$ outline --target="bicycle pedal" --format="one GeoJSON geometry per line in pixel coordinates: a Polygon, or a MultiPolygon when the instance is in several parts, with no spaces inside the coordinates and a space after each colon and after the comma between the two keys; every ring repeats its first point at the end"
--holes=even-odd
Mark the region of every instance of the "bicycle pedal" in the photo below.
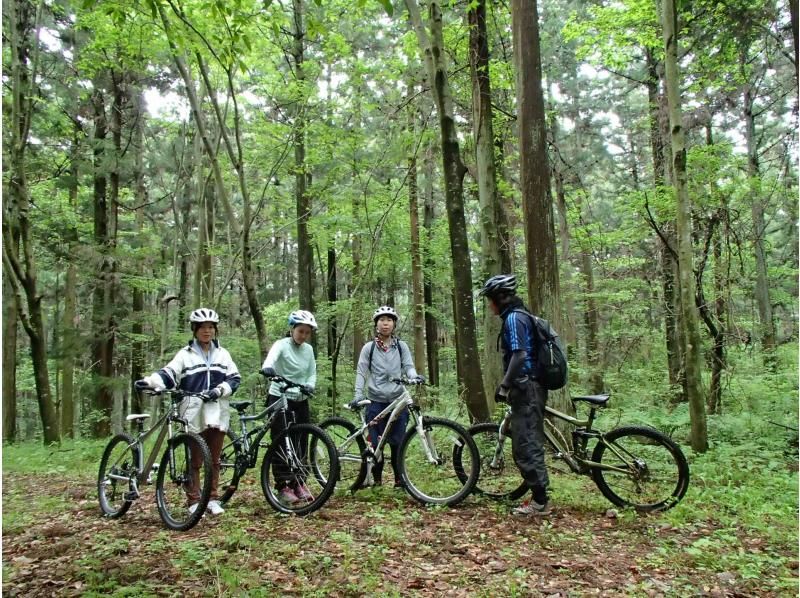
{"type": "Polygon", "coordinates": [[[135,500],[139,498],[139,493],[136,491],[127,491],[123,496],[124,500],[127,501],[131,501],[135,500]]]}

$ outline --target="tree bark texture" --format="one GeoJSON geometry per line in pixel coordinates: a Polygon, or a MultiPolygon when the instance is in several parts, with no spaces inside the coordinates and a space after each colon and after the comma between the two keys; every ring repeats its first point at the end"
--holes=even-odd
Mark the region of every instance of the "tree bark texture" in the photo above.
{"type": "MultiPolygon", "coordinates": [[[[775,330],[769,288],[765,242],[764,199],[761,192],[760,173],[753,107],[755,99],[753,86],[747,81],[744,86],[743,101],[749,180],[750,188],[751,214],[753,226],[753,249],[755,258],[756,276],[755,298],[757,304],[760,324],[757,337],[761,342],[767,365],[775,366],[774,353],[776,345],[775,330]]],[[[743,73],[745,69],[746,56],[742,55],[741,60],[743,73]]]]}
{"type": "MultiPolygon", "coordinates": [[[[416,371],[421,374],[426,374],[425,327],[425,318],[422,261],[420,242],[419,204],[417,157],[413,152],[409,158],[408,186],[409,190],[409,213],[411,252],[413,320],[414,342],[414,361],[416,371]]],[[[414,112],[409,112],[409,124],[411,131],[415,132],[416,117],[414,112]]]]}
{"type": "Polygon", "coordinates": [[[453,296],[456,328],[458,332],[458,350],[468,410],[472,421],[488,421],[491,415],[483,386],[477,344],[476,326],[474,314],[472,276],[464,210],[463,179],[466,169],[461,160],[459,143],[455,124],[452,99],[445,61],[441,9],[437,0],[432,1],[429,6],[429,18],[430,36],[425,29],[416,0],[405,0],[418,41],[437,109],[440,128],[446,204],[449,229],[454,288],[453,296]]]}
{"type": "MultiPolygon", "coordinates": [[[[497,190],[495,148],[492,116],[489,52],[486,18],[486,0],[478,0],[468,8],[467,16],[469,27],[469,55],[472,87],[473,113],[473,132],[476,156],[478,196],[480,209],[480,226],[482,273],[485,278],[510,271],[505,269],[510,265],[508,240],[500,232],[507,232],[507,225],[497,190]]],[[[494,340],[500,332],[501,320],[484,309],[483,326],[484,342],[483,351],[484,355],[483,382],[487,398],[491,398],[502,377],[502,363],[498,358],[494,340]]]]}
{"type": "Polygon", "coordinates": [[[12,2],[8,4],[11,104],[11,116],[7,125],[11,130],[9,137],[9,173],[8,194],[3,222],[3,250],[4,270],[8,269],[10,282],[14,290],[19,318],[29,338],[39,412],[42,422],[44,443],[49,444],[60,440],[58,420],[49,384],[47,341],[45,331],[41,294],[38,289],[37,273],[30,218],[30,194],[26,172],[26,152],[35,96],[33,89],[38,66],[38,42],[36,38],[43,2],[35,6],[30,1],[12,2]]]}
{"type": "MultiPolygon", "coordinates": [[[[546,131],[537,4],[535,0],[512,0],[511,7],[515,70],[517,74],[517,120],[520,161],[520,186],[525,235],[529,306],[533,312],[549,320],[557,331],[562,328],[561,305],[553,207],[550,189],[550,171],[546,147],[546,131]]],[[[550,392],[551,401],[559,408],[567,410],[571,407],[566,392],[550,392]]]]}
{"type": "Polygon", "coordinates": [[[2,363],[3,369],[2,380],[3,442],[14,443],[17,439],[17,429],[16,422],[17,416],[16,377],[17,355],[18,320],[16,301],[13,289],[8,279],[9,273],[3,272],[3,352],[2,363]]]}
{"type": "MultiPolygon", "coordinates": [[[[427,365],[429,377],[429,384],[439,385],[439,364],[438,353],[439,349],[438,330],[438,324],[433,312],[433,283],[429,274],[433,265],[431,252],[427,252],[425,256],[425,268],[423,274],[423,298],[425,306],[425,332],[427,365]]],[[[430,243],[435,215],[434,206],[433,175],[434,171],[433,155],[431,143],[426,149],[424,164],[426,185],[425,192],[423,225],[426,241],[430,243]]]]}
{"type": "Polygon", "coordinates": [[[688,192],[686,151],[682,119],[680,75],[678,68],[678,32],[676,8],[674,0],[663,0],[663,36],[665,47],[665,80],[669,105],[672,151],[673,179],[677,201],[677,243],[680,292],[681,322],[684,332],[685,376],[691,423],[691,445],[696,452],[706,452],[708,445],[705,404],[702,386],[702,352],[695,299],[695,280],[693,271],[691,206],[688,192]]]}

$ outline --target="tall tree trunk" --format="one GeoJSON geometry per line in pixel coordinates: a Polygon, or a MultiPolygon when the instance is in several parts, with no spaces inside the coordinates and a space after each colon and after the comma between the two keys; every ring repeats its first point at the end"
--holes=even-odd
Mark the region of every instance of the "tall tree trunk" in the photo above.
{"type": "Polygon", "coordinates": [[[663,36],[665,47],[665,80],[669,106],[672,152],[673,178],[677,199],[677,230],[681,317],[681,324],[685,332],[684,336],[685,374],[691,424],[691,445],[696,452],[705,452],[708,447],[705,405],[702,386],[702,367],[701,344],[695,300],[695,284],[692,253],[691,208],[688,192],[686,153],[682,116],[680,74],[678,68],[678,33],[676,9],[674,0],[663,0],[663,36]]]}
{"type": "Polygon", "coordinates": [[[112,304],[113,262],[108,199],[107,170],[105,146],[108,129],[105,102],[101,83],[97,80],[92,98],[94,115],[93,159],[94,241],[99,257],[99,264],[92,304],[92,370],[94,382],[92,434],[96,439],[110,435],[113,398],[111,387],[114,339],[110,311],[112,304]]]}
{"type": "Polygon", "coordinates": [[[455,125],[452,99],[445,62],[445,52],[442,29],[442,15],[438,0],[432,0],[429,5],[429,17],[430,37],[425,29],[416,0],[404,0],[417,37],[439,117],[445,185],[445,193],[448,218],[454,287],[455,323],[458,333],[458,352],[465,390],[466,402],[472,421],[489,421],[491,414],[483,385],[477,343],[476,326],[474,314],[472,277],[464,210],[463,179],[466,169],[461,160],[459,143],[455,125]]]}
{"type": "Polygon", "coordinates": [[[314,311],[313,290],[313,252],[308,227],[312,206],[308,190],[309,176],[305,158],[306,114],[305,110],[306,98],[306,85],[304,67],[304,0],[293,0],[292,55],[294,63],[294,72],[299,95],[295,100],[293,131],[295,162],[295,191],[297,222],[298,260],[298,279],[300,308],[310,311],[314,311]]]}
{"type": "MultiPolygon", "coordinates": [[[[74,438],[74,420],[75,412],[74,389],[74,367],[78,349],[78,338],[76,321],[77,309],[77,297],[76,293],[77,277],[77,266],[71,259],[67,267],[64,289],[64,309],[61,326],[62,330],[62,338],[61,403],[61,431],[63,436],[74,438]]],[[[73,208],[77,207],[80,145],[80,133],[77,124],[72,141],[69,190],[70,204],[73,208]]],[[[77,231],[70,231],[69,254],[74,256],[74,248],[78,245],[77,231]]]]}
{"type": "MultiPolygon", "coordinates": [[[[482,273],[486,278],[509,271],[510,262],[507,239],[503,238],[501,232],[507,231],[507,226],[497,190],[491,98],[490,69],[485,0],[478,0],[470,5],[467,13],[470,36],[469,43],[470,47],[469,54],[472,86],[473,130],[476,152],[477,180],[480,211],[480,221],[482,273]]],[[[486,397],[494,397],[494,391],[502,377],[502,362],[497,357],[495,341],[500,331],[501,322],[499,318],[484,310],[483,324],[484,340],[483,352],[484,356],[483,380],[486,397]]]]}
{"type": "Polygon", "coordinates": [[[794,52],[794,60],[796,83],[798,82],[798,37],[798,3],[793,0],[789,0],[790,18],[794,52]]]}
{"type": "Polygon", "coordinates": [[[337,293],[337,254],[333,239],[329,241],[327,256],[327,275],[326,282],[328,309],[330,314],[328,324],[327,347],[327,354],[330,361],[331,373],[328,394],[334,405],[337,397],[336,376],[337,369],[338,353],[336,350],[338,335],[338,331],[336,311],[337,293]]]}
{"type": "MultiPolygon", "coordinates": [[[[414,360],[416,372],[422,374],[426,373],[425,326],[425,314],[422,259],[420,246],[419,197],[416,143],[409,158],[408,186],[409,192],[409,208],[411,252],[413,320],[414,342],[414,360]]],[[[409,128],[416,139],[416,110],[409,110],[409,128]]]]}
{"type": "MultiPolygon", "coordinates": [[[[144,129],[146,118],[145,102],[142,88],[137,88],[134,95],[135,109],[134,150],[135,154],[133,175],[135,200],[135,228],[137,237],[143,233],[144,217],[144,207],[148,197],[145,179],[143,158],[145,149],[144,144],[144,129]]],[[[145,317],[144,306],[144,291],[137,284],[132,290],[132,325],[131,330],[134,338],[131,344],[131,412],[136,413],[142,413],[141,395],[133,388],[133,383],[144,376],[145,360],[145,345],[142,339],[144,332],[143,322],[145,317]]],[[[139,276],[145,277],[144,265],[140,259],[135,266],[139,276]]]]}
{"type": "MultiPolygon", "coordinates": [[[[755,98],[753,84],[745,82],[743,94],[743,103],[745,127],[745,136],[747,151],[751,212],[753,227],[753,248],[755,256],[756,280],[755,297],[758,309],[760,326],[756,337],[760,340],[767,365],[774,368],[776,364],[774,352],[776,345],[775,330],[770,299],[765,242],[764,200],[761,192],[760,169],[758,159],[758,147],[755,130],[755,118],[753,111],[755,98]]],[[[746,54],[742,52],[740,59],[742,74],[746,71],[746,54]]]]}
{"type": "Polygon", "coordinates": [[[38,67],[38,34],[43,2],[34,7],[30,2],[11,2],[8,6],[8,28],[10,62],[11,114],[8,125],[11,130],[9,137],[9,162],[8,202],[4,202],[5,214],[3,221],[3,250],[4,269],[9,272],[9,280],[14,291],[18,313],[30,341],[30,349],[40,417],[42,422],[44,443],[49,444],[60,440],[58,420],[49,384],[48,359],[41,295],[38,289],[35,250],[33,243],[30,216],[30,197],[26,173],[26,152],[36,92],[34,82],[38,67]]]}
{"type": "MultiPolygon", "coordinates": [[[[430,275],[433,265],[431,251],[425,254],[425,267],[423,273],[423,298],[425,305],[425,330],[427,365],[430,383],[439,386],[439,365],[438,352],[439,348],[438,335],[438,326],[433,307],[433,285],[430,275]]],[[[426,151],[424,165],[426,186],[425,195],[423,225],[426,241],[426,246],[430,246],[435,215],[434,210],[433,183],[434,166],[432,144],[428,144],[426,151]]]]}
{"type": "MultiPolygon", "coordinates": [[[[201,135],[197,132],[194,136],[192,157],[193,167],[193,174],[192,181],[193,191],[192,196],[198,200],[200,204],[197,212],[198,220],[197,259],[194,272],[193,291],[194,299],[191,306],[194,309],[204,305],[211,305],[214,299],[213,276],[213,260],[211,251],[214,245],[215,231],[215,206],[213,188],[206,184],[206,178],[203,164],[201,135]]],[[[189,224],[188,219],[184,219],[184,226],[188,228],[189,224]]],[[[188,256],[183,255],[184,265],[188,256]]],[[[184,201],[189,204],[188,196],[184,201]]],[[[184,249],[184,253],[188,253],[188,249],[184,249]]]]}
{"type": "MultiPolygon", "coordinates": [[[[669,385],[675,391],[670,402],[677,403],[685,400],[682,358],[678,333],[678,319],[675,315],[678,311],[677,294],[675,290],[675,272],[677,265],[675,261],[674,223],[670,222],[662,227],[664,238],[659,237],[660,251],[660,269],[662,284],[665,341],[666,347],[669,385]]],[[[662,123],[665,119],[665,101],[660,91],[661,79],[659,72],[659,64],[651,48],[645,48],[647,72],[646,84],[648,99],[648,113],[651,153],[656,193],[662,193],[666,182],[668,169],[666,155],[671,152],[668,139],[664,135],[662,123]]]]}
{"type": "MultiPolygon", "coordinates": [[[[558,263],[549,175],[550,171],[546,148],[546,121],[545,117],[537,5],[536,0],[512,0],[511,7],[515,70],[517,74],[517,101],[520,165],[520,185],[525,231],[529,305],[531,309],[551,321],[557,331],[562,324],[558,263]]],[[[551,398],[557,407],[565,410],[571,408],[566,392],[551,393],[551,398]]]]}
{"type": "MultiPolygon", "coordinates": [[[[3,354],[2,361],[3,371],[2,378],[3,442],[14,443],[17,439],[17,395],[16,378],[18,323],[18,319],[15,295],[8,279],[10,275],[7,270],[3,274],[3,354]]],[[[11,242],[18,245],[18,240],[11,242]]]]}

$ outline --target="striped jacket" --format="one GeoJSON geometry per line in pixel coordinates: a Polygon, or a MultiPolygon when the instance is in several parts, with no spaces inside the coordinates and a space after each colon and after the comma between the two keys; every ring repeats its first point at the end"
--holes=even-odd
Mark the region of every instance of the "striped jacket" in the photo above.
{"type": "Polygon", "coordinates": [[[159,377],[167,389],[177,388],[192,393],[198,393],[218,387],[222,392],[222,397],[227,397],[235,392],[242,380],[239,372],[228,351],[220,346],[216,338],[212,343],[208,363],[194,341],[190,341],[188,345],[180,350],[168,364],[154,375],[159,377]]]}

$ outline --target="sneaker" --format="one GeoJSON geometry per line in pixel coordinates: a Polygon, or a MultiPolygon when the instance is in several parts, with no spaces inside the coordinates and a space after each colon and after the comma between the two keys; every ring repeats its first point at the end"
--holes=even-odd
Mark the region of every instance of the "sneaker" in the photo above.
{"type": "Polygon", "coordinates": [[[212,515],[221,515],[225,511],[217,500],[210,500],[207,506],[207,510],[211,512],[212,515]]]}
{"type": "Polygon", "coordinates": [[[314,500],[314,496],[313,495],[304,484],[300,484],[295,488],[294,492],[297,498],[303,501],[310,502],[314,500]]]}
{"type": "Polygon", "coordinates": [[[291,505],[296,503],[300,500],[291,488],[286,485],[280,492],[278,498],[286,504],[291,505]]]}
{"type": "Polygon", "coordinates": [[[188,507],[188,511],[190,515],[194,513],[196,511],[198,507],[198,503],[194,503],[188,507]]]}
{"type": "Polygon", "coordinates": [[[524,502],[518,507],[512,510],[512,514],[522,516],[544,516],[550,514],[551,510],[549,501],[543,505],[538,503],[533,500],[529,500],[524,502]]]}

